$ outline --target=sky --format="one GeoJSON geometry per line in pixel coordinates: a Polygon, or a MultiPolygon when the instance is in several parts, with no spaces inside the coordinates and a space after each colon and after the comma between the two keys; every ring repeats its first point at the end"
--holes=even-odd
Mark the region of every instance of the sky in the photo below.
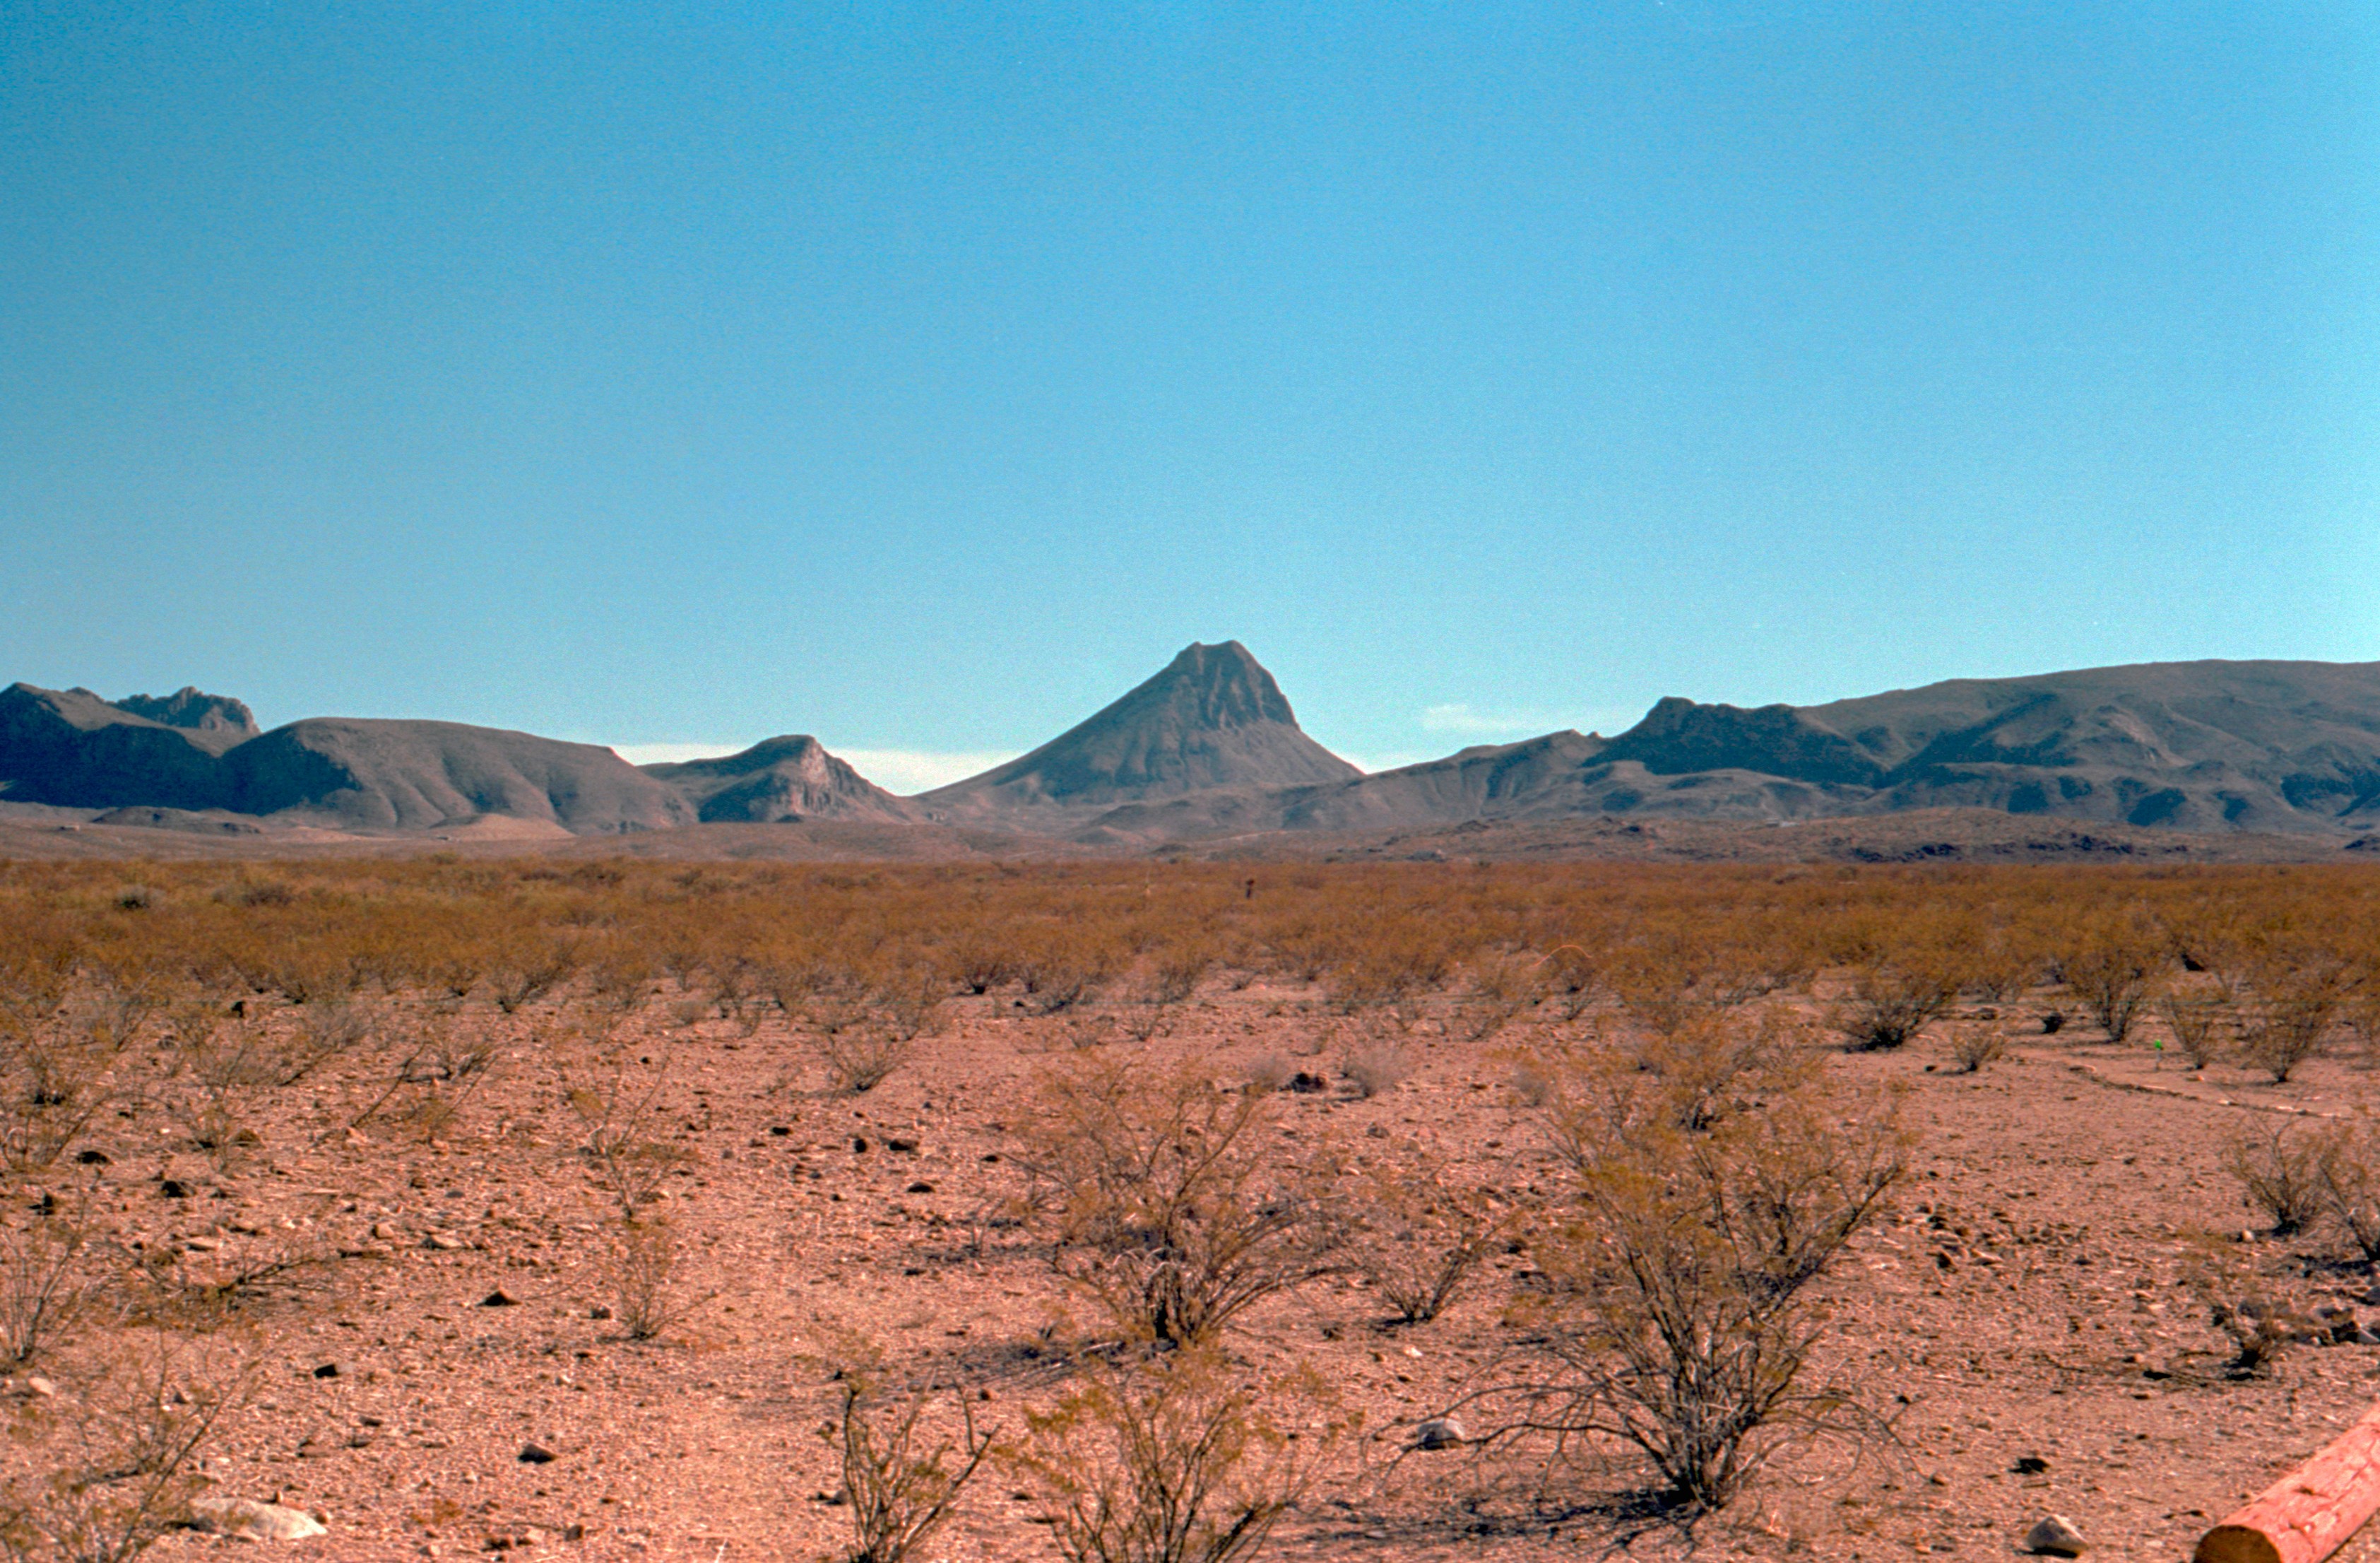
{"type": "Polygon", "coordinates": [[[1198,641],[1241,640],[1276,674],[1310,733],[1370,768],[1566,727],[1618,731],[1661,696],[1804,703],[1962,677],[2201,656],[2380,660],[2380,4],[1633,0],[1593,4],[601,5],[0,3],[0,678],[120,695],[192,684],[247,699],[267,726],[314,714],[443,717],[682,755],[804,730],[901,789],[949,779],[1054,736],[1198,641]]]}

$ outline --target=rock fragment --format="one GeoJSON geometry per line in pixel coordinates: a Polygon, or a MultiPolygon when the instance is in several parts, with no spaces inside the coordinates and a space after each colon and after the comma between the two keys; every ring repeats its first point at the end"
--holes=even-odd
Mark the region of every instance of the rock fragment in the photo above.
{"type": "Polygon", "coordinates": [[[189,1507],[195,1529],[207,1532],[260,1541],[296,1541],[328,1534],[327,1527],[309,1514],[279,1505],[236,1497],[203,1496],[193,1499],[189,1507]]]}
{"type": "Polygon", "coordinates": [[[2070,1557],[2080,1557],[2090,1545],[2072,1522],[2063,1515],[2050,1514],[2045,1516],[2027,1532],[2022,1545],[2031,1554],[2070,1557]]]}

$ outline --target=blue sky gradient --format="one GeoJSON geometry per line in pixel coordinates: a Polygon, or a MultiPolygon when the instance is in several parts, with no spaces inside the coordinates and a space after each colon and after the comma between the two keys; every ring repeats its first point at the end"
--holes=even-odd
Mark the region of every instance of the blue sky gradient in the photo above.
{"type": "Polygon", "coordinates": [[[1014,753],[1088,713],[1194,640],[1242,639],[1276,671],[1315,736],[1370,764],[1572,725],[1617,729],[1661,695],[1803,702],[1956,677],[2192,656],[2380,657],[2380,6],[2367,4],[1348,6],[863,6],[49,5],[15,0],[0,20],[0,676],[125,693],[191,683],[248,698],[269,724],[314,714],[439,716],[625,744],[744,742],[794,729],[867,754],[1014,753]]]}

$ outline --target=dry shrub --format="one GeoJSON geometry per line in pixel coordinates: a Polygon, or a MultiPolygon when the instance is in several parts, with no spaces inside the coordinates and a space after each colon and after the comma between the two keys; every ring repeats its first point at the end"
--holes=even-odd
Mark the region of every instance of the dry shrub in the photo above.
{"type": "Polygon", "coordinates": [[[1463,995],[1459,1007],[1468,1040],[1475,1042],[1490,1038],[1534,1007],[1545,995],[1548,983],[1548,963],[1546,957],[1507,954],[1482,962],[1475,969],[1468,990],[1463,995]]]}
{"type": "Polygon", "coordinates": [[[836,1444],[856,1540],[848,1563],[903,1563],[943,1524],[961,1494],[992,1449],[997,1429],[978,1434],[971,1404],[963,1391],[955,1394],[961,1427],[958,1436],[929,1442],[918,1430],[931,1395],[926,1390],[905,1398],[886,1397],[872,1376],[845,1369],[839,1413],[826,1435],[836,1444]]]}
{"type": "Polygon", "coordinates": [[[0,1364],[21,1365],[35,1359],[75,1327],[96,1300],[97,1287],[86,1265],[86,1239],[81,1225],[55,1215],[39,1218],[26,1227],[0,1229],[0,1364]]]}
{"type": "Polygon", "coordinates": [[[1250,1088],[1258,1093],[1277,1092],[1286,1088],[1297,1071],[1290,1059],[1276,1052],[1269,1052],[1258,1056],[1248,1065],[1246,1072],[1250,1088]]]}
{"type": "Polygon", "coordinates": [[[2155,995],[2166,959],[2166,943],[2157,931],[2134,915],[2124,914],[2084,922],[2071,931],[2059,963],[2063,982],[2113,1043],[2122,1043],[2155,995]]]}
{"type": "Polygon", "coordinates": [[[1855,1435],[1864,1423],[1847,1388],[1802,1384],[1822,1320],[1808,1286],[1826,1272],[1905,1172],[1908,1142],[1888,1098],[1830,1092],[1805,1055],[1764,1068],[1757,1096],[1698,1098],[1685,1080],[1729,1073],[1723,1065],[1664,1075],[1608,1070],[1565,1086],[1546,1113],[1552,1143],[1573,1172],[1571,1200],[1533,1242],[1533,1255],[1554,1282],[1549,1292],[1517,1305],[1529,1337],[1467,1400],[1498,1420],[1485,1436],[1494,1443],[1552,1439],[1554,1455],[1581,1436],[1630,1445],[1650,1463],[1667,1500],[1693,1514],[1723,1507],[1783,1443],[1797,1436],[1855,1435]]]}
{"type": "Polygon", "coordinates": [[[2318,1133],[2313,1150],[2314,1172],[2323,1205],[2340,1224],[2367,1264],[2380,1264],[2380,1128],[2368,1114],[2326,1127],[2318,1133]]]}
{"type": "Polygon", "coordinates": [[[2202,990],[2187,991],[2176,988],[2160,995],[2155,1007],[2186,1065],[2192,1069],[2206,1068],[2216,1057],[2228,1014],[2228,1006],[2222,994],[2202,990]]]}
{"type": "Polygon", "coordinates": [[[868,986],[847,982],[841,992],[814,995],[806,1008],[816,1032],[816,1044],[833,1089],[851,1094],[872,1090],[899,1068],[915,1039],[939,1027],[943,1014],[939,978],[929,971],[918,970],[890,975],[868,986]]]}
{"type": "Polygon", "coordinates": [[[2284,1083],[2297,1066],[2319,1053],[2328,1030],[2358,986],[2362,973],[2344,957],[2300,939],[2263,943],[2245,967],[2252,995],[2240,1024],[2237,1048],[2243,1064],[2269,1072],[2275,1083],[2284,1083]]]}
{"type": "Polygon", "coordinates": [[[1360,1419],[1339,1418],[1319,1376],[1304,1368],[1259,1386],[1235,1383],[1227,1359],[1211,1347],[1165,1352],[1134,1351],[1118,1363],[1092,1361],[1073,1390],[1045,1412],[1027,1412],[1028,1440],[1004,1461],[1035,1489],[1054,1545],[1066,1563],[1225,1563],[1257,1555],[1280,1519],[1308,1489],[1320,1461],[1360,1419]]]}
{"type": "Polygon", "coordinates": [[[665,1054],[659,1065],[631,1064],[623,1052],[583,1067],[575,1078],[565,1077],[564,1096],[583,1127],[580,1154],[629,1227],[635,1225],[643,1207],[652,1202],[666,1173],[685,1159],[683,1151],[653,1138],[670,1061],[665,1054]]]}
{"type": "Polygon", "coordinates": [[[1409,1076],[1412,1065],[1407,1050],[1391,1040],[1376,1039],[1352,1049],[1342,1064],[1342,1073],[1354,1087],[1359,1097],[1366,1100],[1392,1092],[1409,1076]]]}
{"type": "Polygon", "coordinates": [[[147,1347],[115,1345],[60,1374],[55,1398],[22,1399],[14,1413],[11,1439],[30,1458],[30,1471],[11,1470],[0,1481],[0,1546],[15,1560],[55,1559],[61,1563],[128,1563],[186,1519],[188,1501],[200,1488],[195,1459],[225,1411],[245,1395],[245,1375],[234,1361],[190,1361],[162,1336],[147,1347]]]}
{"type": "Polygon", "coordinates": [[[1901,1046],[1954,1003],[1965,981],[1965,971],[1946,950],[1904,950],[1894,959],[1866,960],[1855,970],[1849,991],[1830,1009],[1828,1022],[1843,1035],[1853,1051],[1888,1050],[1901,1046]]]}
{"type": "Polygon", "coordinates": [[[1336,1241],[1326,1199],[1336,1169],[1324,1159],[1299,1159],[1269,1139],[1274,1099],[1267,1093],[1221,1092],[1192,1065],[1166,1070],[1104,1062],[1042,1077],[1033,1114],[1022,1130],[1024,1162],[1062,1195],[1060,1268],[1130,1333],[1175,1346],[1203,1342],[1245,1308],[1320,1274],[1336,1241]]]}
{"type": "Polygon", "coordinates": [[[614,1228],[610,1271],[615,1314],[630,1340],[649,1341],[703,1309],[717,1294],[685,1295],[679,1270],[682,1246],[674,1227],[667,1220],[625,1221],[614,1228]]]}
{"type": "Polygon", "coordinates": [[[1996,1026],[1978,1023],[1964,1023],[1950,1028],[1950,1050],[1959,1073],[1977,1073],[1987,1064],[1998,1060],[2005,1054],[2006,1035],[1996,1026]]]}
{"type": "Polygon", "coordinates": [[[2210,1244],[2203,1244],[2184,1265],[2180,1281],[2207,1309],[2210,1324],[2232,1343],[2235,1354],[2225,1369],[2233,1377],[2257,1376],[2268,1369],[2287,1348],[2310,1331],[2310,1324],[2271,1294],[2246,1262],[2210,1244]]]}
{"type": "Polygon", "coordinates": [[[2274,1236],[2289,1236],[2307,1228],[2325,1210],[2323,1166],[2325,1146],[2320,1138],[2284,1122],[2268,1135],[2241,1130],[2233,1136],[2226,1147],[2226,1166],[2240,1184],[2245,1203],[2264,1214],[2274,1236]]]}
{"type": "MultiPolygon", "coordinates": [[[[1352,1262],[1405,1324],[1425,1322],[1437,1317],[1479,1264],[1501,1246],[1520,1213],[1484,1188],[1451,1185],[1434,1172],[1407,1166],[1377,1172],[1365,1185],[1362,1209],[1349,1221],[1358,1231],[1352,1262]]],[[[1421,1148],[1408,1144],[1396,1153],[1408,1165],[1423,1159],[1421,1148]]]]}

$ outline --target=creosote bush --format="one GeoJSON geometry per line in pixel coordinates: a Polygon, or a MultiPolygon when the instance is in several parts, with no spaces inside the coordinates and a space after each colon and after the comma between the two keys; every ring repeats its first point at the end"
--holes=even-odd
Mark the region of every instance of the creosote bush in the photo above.
{"type": "Polygon", "coordinates": [[[963,1391],[953,1394],[959,1425],[956,1436],[934,1437],[919,1429],[933,1396],[926,1389],[906,1397],[887,1396],[872,1372],[846,1369],[842,1382],[839,1413],[824,1433],[835,1443],[856,1540],[847,1563],[904,1563],[946,1522],[955,1503],[994,1447],[998,1429],[977,1431],[972,1403],[963,1391]]]}
{"type": "Polygon", "coordinates": [[[1270,1137],[1276,1099],[1267,1093],[1222,1091],[1192,1064],[1163,1070],[1123,1062],[1099,1061],[1041,1078],[1034,1115],[1023,1128],[1021,1158],[1060,1193],[1061,1270],[1126,1330],[1174,1347],[1204,1341],[1244,1309],[1316,1276],[1330,1262],[1339,1236],[1328,1202],[1337,1166],[1324,1154],[1293,1152],[1270,1137]]]}
{"type": "Polygon", "coordinates": [[[2323,1214],[2325,1181],[2323,1165],[2327,1148],[2319,1138],[2285,1122],[2266,1133],[2242,1130],[2232,1137],[2226,1149],[2227,1166],[2240,1182],[2246,1203],[2265,1215],[2269,1228],[2276,1237],[2292,1235],[2304,1229],[2323,1214]]]}
{"type": "MultiPolygon", "coordinates": [[[[1645,1457],[1665,1498],[1690,1516],[1725,1506],[1783,1443],[1794,1437],[1855,1434],[1860,1412],[1847,1387],[1802,1382],[1822,1323],[1809,1291],[1904,1174],[1907,1142],[1889,1099],[1831,1091],[1807,1052],[1767,1055],[1756,1093],[1714,1095],[1687,1082],[1744,1073],[1722,1064],[1658,1074],[1609,1059],[1576,1058],[1545,1114],[1551,1142],[1572,1174],[1565,1201],[1551,1207],[1532,1243],[1532,1255],[1555,1284],[1548,1293],[1515,1304],[1525,1339],[1465,1402],[1493,1421],[1482,1436],[1499,1444],[1544,1440],[1550,1457],[1578,1439],[1617,1441],[1645,1457]]],[[[1724,1038],[1706,1035],[1697,1047],[1722,1048],[1724,1038]]]]}
{"type": "Polygon", "coordinates": [[[1006,1465],[1034,1489],[1055,1547],[1066,1563],[1230,1563],[1257,1554],[1281,1516],[1303,1496],[1330,1448],[1361,1423],[1359,1417],[1341,1416],[1318,1374],[1305,1369],[1257,1386],[1236,1379],[1229,1361],[1212,1346],[1155,1351],[1144,1343],[1126,1349],[1117,1360],[1091,1359],[1070,1391],[1047,1411],[1027,1412],[1027,1440],[1006,1453],[1006,1465]]]}

